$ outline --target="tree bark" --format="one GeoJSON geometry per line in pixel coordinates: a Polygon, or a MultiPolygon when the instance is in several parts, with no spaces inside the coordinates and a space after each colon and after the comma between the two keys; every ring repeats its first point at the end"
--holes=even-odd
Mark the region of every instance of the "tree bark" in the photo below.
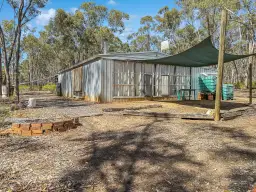
{"type": "Polygon", "coordinates": [[[32,78],[33,72],[33,68],[32,64],[33,66],[31,59],[33,59],[33,58],[31,55],[29,58],[29,81],[30,91],[31,91],[33,87],[33,81],[32,83],[33,80],[33,76],[32,78]]]}
{"type": "Polygon", "coordinates": [[[24,2],[24,0],[21,0],[21,1],[18,14],[17,32],[17,43],[16,50],[15,67],[15,94],[17,98],[18,104],[20,100],[19,89],[19,69],[20,53],[21,37],[22,21],[23,18],[25,14],[25,12],[23,16],[24,2]]]}
{"type": "Polygon", "coordinates": [[[21,31],[21,26],[19,26],[18,34],[18,38],[16,39],[18,39],[17,44],[16,55],[15,70],[15,95],[17,98],[18,104],[20,99],[19,96],[20,98],[19,91],[19,68],[20,52],[20,47],[21,31]]]}
{"type": "Polygon", "coordinates": [[[240,82],[239,74],[235,61],[231,62],[233,63],[236,73],[236,83],[240,82]]]}
{"type": "Polygon", "coordinates": [[[4,33],[0,24],[0,30],[1,40],[3,53],[4,63],[5,70],[6,80],[7,98],[8,97],[10,96],[10,79],[9,66],[7,58],[7,51],[6,46],[4,33]]]}
{"type": "Polygon", "coordinates": [[[2,56],[1,47],[0,49],[0,99],[2,96],[2,88],[3,82],[2,79],[3,81],[2,74],[2,56]]]}
{"type": "Polygon", "coordinates": [[[221,25],[220,40],[220,44],[218,60],[218,74],[216,90],[216,94],[215,109],[215,121],[220,121],[220,109],[221,105],[222,89],[223,71],[224,58],[225,46],[226,29],[227,23],[227,10],[223,9],[222,11],[221,20],[221,25]]]}

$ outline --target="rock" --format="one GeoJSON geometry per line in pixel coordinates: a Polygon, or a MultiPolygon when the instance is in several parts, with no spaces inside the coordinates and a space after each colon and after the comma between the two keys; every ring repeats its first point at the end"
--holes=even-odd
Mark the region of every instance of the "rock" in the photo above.
{"type": "Polygon", "coordinates": [[[214,114],[214,111],[213,110],[209,110],[205,113],[208,115],[209,115],[209,116],[214,114]]]}

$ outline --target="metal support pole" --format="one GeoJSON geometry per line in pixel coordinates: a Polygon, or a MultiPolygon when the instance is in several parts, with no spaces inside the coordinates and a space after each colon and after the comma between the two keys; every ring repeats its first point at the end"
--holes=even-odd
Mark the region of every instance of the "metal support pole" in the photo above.
{"type": "Polygon", "coordinates": [[[222,93],[222,88],[223,70],[224,59],[225,43],[226,30],[227,20],[227,12],[224,8],[222,11],[221,20],[221,27],[220,38],[219,47],[218,66],[218,76],[216,89],[216,93],[215,110],[215,121],[219,121],[221,117],[220,114],[221,101],[222,93]]]}
{"type": "Polygon", "coordinates": [[[250,63],[249,66],[249,104],[252,104],[252,63],[250,63]]]}

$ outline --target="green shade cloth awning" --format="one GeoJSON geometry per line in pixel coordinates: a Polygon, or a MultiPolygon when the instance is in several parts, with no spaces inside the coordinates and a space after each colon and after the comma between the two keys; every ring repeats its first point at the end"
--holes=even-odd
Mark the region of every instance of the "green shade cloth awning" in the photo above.
{"type": "MultiPolygon", "coordinates": [[[[181,53],[171,56],[164,57],[157,59],[145,60],[146,63],[161,64],[190,67],[198,67],[214,65],[218,64],[218,53],[219,53],[218,49],[216,49],[212,43],[211,39],[211,35],[209,37],[193,47],[181,53]]],[[[224,62],[228,62],[248,57],[253,55],[255,54],[247,55],[238,55],[226,54],[225,52],[224,58],[224,62]]]]}

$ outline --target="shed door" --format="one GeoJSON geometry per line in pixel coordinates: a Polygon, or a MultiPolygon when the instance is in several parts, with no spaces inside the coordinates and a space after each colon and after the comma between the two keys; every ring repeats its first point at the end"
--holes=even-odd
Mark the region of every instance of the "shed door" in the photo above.
{"type": "Polygon", "coordinates": [[[165,75],[161,76],[161,86],[162,96],[168,96],[169,94],[169,76],[165,75]]]}
{"type": "Polygon", "coordinates": [[[72,72],[72,81],[73,93],[76,95],[80,94],[82,91],[82,84],[83,74],[82,67],[81,67],[74,69],[72,72]]]}
{"type": "Polygon", "coordinates": [[[152,96],[152,75],[148,74],[145,74],[144,77],[144,84],[145,96],[152,96]]]}

